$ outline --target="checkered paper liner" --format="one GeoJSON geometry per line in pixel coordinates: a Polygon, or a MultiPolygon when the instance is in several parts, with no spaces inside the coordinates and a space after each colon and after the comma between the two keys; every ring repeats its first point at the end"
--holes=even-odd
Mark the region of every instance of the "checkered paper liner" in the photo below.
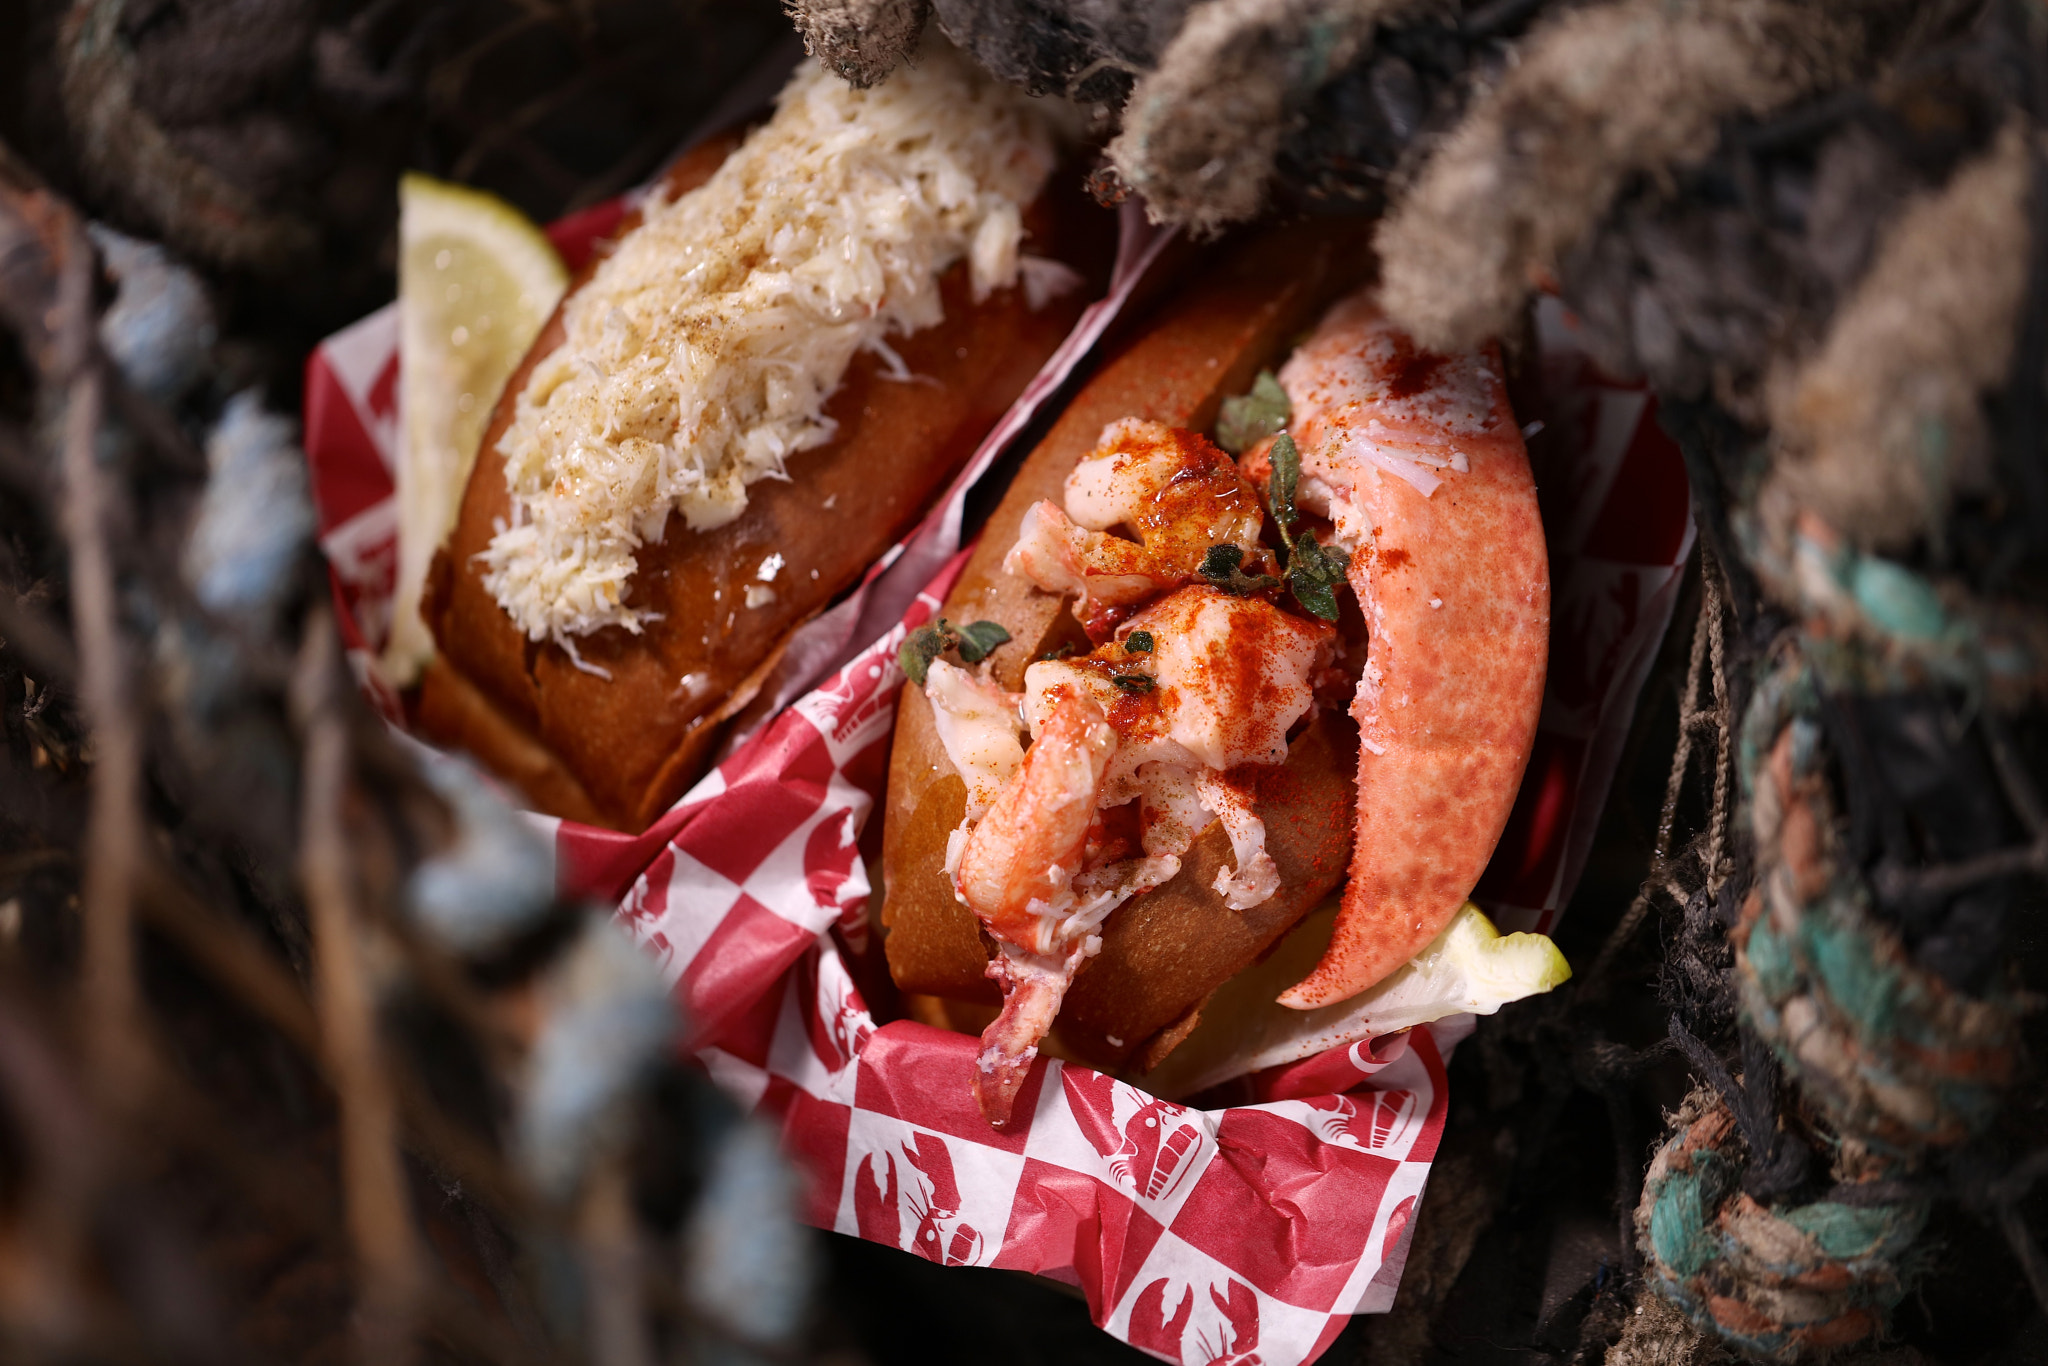
{"type": "MultiPolygon", "coordinates": [[[[806,629],[776,685],[781,705],[649,831],[633,837],[533,815],[553,841],[561,889],[607,901],[673,980],[694,1052],[717,1082],[782,1131],[787,1152],[806,1175],[810,1221],[942,1263],[1027,1269],[1078,1287],[1103,1329],[1167,1362],[1311,1362],[1352,1315],[1390,1307],[1447,1105],[1444,1061],[1470,1018],[1333,1049],[1251,1079],[1260,1103],[1207,1111],[1162,1101],[1087,1068],[1044,1060],[1021,1093],[1014,1132],[991,1131],[969,1099],[976,1040],[905,1021],[878,1023],[858,992],[849,958],[871,952],[860,835],[882,792],[898,690],[897,645],[935,612],[965,558],[959,541],[965,493],[1095,345],[1165,241],[1127,204],[1113,282],[932,513],[845,600],[806,629]]],[[[1554,622],[1550,682],[1534,757],[1507,832],[1477,894],[1506,928],[1550,927],[1578,877],[1645,674],[1670,617],[1693,534],[1684,470],[1639,387],[1601,377],[1571,343],[1570,318],[1547,304],[1539,320],[1551,390],[1550,432],[1533,443],[1551,543],[1554,622]]],[[[326,340],[308,362],[305,443],[344,633],[366,689],[395,722],[401,713],[371,664],[390,618],[396,534],[397,328],[395,305],[326,340]]],[[[572,265],[619,217],[609,205],[550,229],[572,265]]]]}

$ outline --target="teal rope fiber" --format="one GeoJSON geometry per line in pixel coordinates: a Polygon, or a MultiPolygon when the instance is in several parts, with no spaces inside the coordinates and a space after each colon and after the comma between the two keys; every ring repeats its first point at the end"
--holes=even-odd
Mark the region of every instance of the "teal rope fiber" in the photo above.
{"type": "Polygon", "coordinates": [[[1654,1159],[1636,1220],[1648,1255],[1650,1284],[1700,1326],[1751,1357],[1787,1364],[1881,1336],[1912,1281],[1910,1254],[1929,1213],[1922,1201],[1855,1206],[1831,1200],[1766,1210],[1740,1193],[1745,1159],[1733,1122],[1718,1096],[1697,1091],[1679,1115],[1679,1128],[1654,1159]]]}
{"type": "Polygon", "coordinates": [[[1780,845],[1786,803],[1800,800],[1823,832],[1832,825],[1815,673],[1795,651],[1761,681],[1741,728],[1737,761],[1758,847],[1757,887],[1738,927],[1736,977],[1743,1015],[1836,1130],[1899,1156],[1959,1141],[1983,1130],[1996,1115],[2016,1057],[2018,1009],[2002,994],[1967,999],[1913,964],[1895,930],[1871,912],[1871,891],[1859,872],[1836,865],[1823,845],[1819,869],[1790,869],[1780,845]],[[1804,794],[1759,793],[1759,784],[1779,781],[1765,772],[1780,744],[1788,747],[1792,781],[1804,794]],[[1818,877],[1824,885],[1801,900],[1798,885],[1818,877]]]}

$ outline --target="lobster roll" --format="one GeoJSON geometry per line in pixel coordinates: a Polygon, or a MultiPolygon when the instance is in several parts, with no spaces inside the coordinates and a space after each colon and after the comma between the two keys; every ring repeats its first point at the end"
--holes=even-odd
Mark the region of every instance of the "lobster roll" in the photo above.
{"type": "Polygon", "coordinates": [[[984,1117],[1001,1128],[1042,1044],[1101,1069],[1143,1077],[1189,1036],[1211,994],[1274,947],[1313,907],[1343,888],[1334,933],[1318,967],[1279,1001],[1303,1012],[1365,992],[1432,944],[1460,912],[1503,830],[1534,740],[1548,648],[1548,563],[1530,468],[1495,348],[1444,357],[1419,350],[1381,318],[1371,293],[1363,228],[1329,221],[1272,228],[1224,253],[1106,365],[1028,458],[935,622],[908,644],[884,835],[886,953],[897,984],[982,1032],[973,1086],[984,1117]]]}

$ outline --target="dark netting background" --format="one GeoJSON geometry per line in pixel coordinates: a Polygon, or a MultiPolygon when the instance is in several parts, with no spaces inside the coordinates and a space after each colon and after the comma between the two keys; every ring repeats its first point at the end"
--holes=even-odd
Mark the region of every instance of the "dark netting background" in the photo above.
{"type": "Polygon", "coordinates": [[[2030,0],[1207,0],[581,0],[13,0],[0,11],[0,1351],[10,1360],[1066,1362],[1140,1358],[1091,1327],[1079,1300],[1018,1275],[950,1269],[787,1223],[773,1158],[697,1075],[672,1063],[603,1074],[609,1099],[548,1131],[577,1198],[541,1201],[507,1164],[521,1039],[505,1020],[539,998],[629,1032],[642,979],[604,957],[578,907],[533,905],[514,945],[464,959],[425,941],[396,910],[424,876],[513,903],[537,893],[501,875],[508,815],[472,785],[422,770],[363,707],[340,660],[290,421],[311,344],[393,296],[397,174],[408,167],[491,189],[543,221],[636,185],[757,59],[796,33],[849,80],[881,79],[934,24],[1004,80],[1081,104],[1106,142],[1089,184],[1206,235],[1266,213],[1375,213],[1389,311],[1436,347],[1517,333],[1535,291],[1561,294],[1612,371],[1647,375],[1691,473],[1702,536],[1586,873],[1558,934],[1575,980],[1486,1020],[1454,1060],[1451,1115],[1394,1312],[1353,1322],[1326,1361],[1698,1365],[1732,1358],[1995,1366],[2048,1360],[2041,1044],[2048,780],[2048,11],[2030,0]],[[729,1301],[708,1307],[679,1289],[702,1264],[743,1268],[729,1301]]]}

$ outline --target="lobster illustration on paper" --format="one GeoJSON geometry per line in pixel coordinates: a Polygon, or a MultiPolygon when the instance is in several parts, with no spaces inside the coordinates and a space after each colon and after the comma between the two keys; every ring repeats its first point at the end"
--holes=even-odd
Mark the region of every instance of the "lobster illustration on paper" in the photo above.
{"type": "Polygon", "coordinates": [[[960,1218],[961,1197],[947,1141],[932,1134],[913,1134],[901,1147],[904,1181],[899,1189],[896,1158],[888,1152],[872,1153],[863,1158],[856,1177],[855,1212],[861,1238],[901,1247],[940,1265],[975,1265],[983,1250],[983,1234],[960,1218]],[[913,1226],[906,1243],[902,1233],[907,1213],[913,1226]]]}
{"type": "Polygon", "coordinates": [[[820,820],[807,838],[803,861],[808,889],[816,906],[836,908],[835,924],[854,952],[859,953],[865,949],[868,931],[866,910],[869,888],[865,873],[859,874],[859,855],[857,845],[859,822],[853,809],[847,809],[835,819],[820,820]]]}
{"type": "Polygon", "coordinates": [[[365,426],[372,426],[379,445],[387,452],[397,450],[399,425],[398,402],[400,375],[400,357],[394,350],[363,394],[363,406],[372,421],[365,426]]]}
{"type": "Polygon", "coordinates": [[[1214,1310],[1205,1312],[1189,1334],[1199,1302],[1194,1284],[1184,1285],[1171,1316],[1166,1315],[1166,1299],[1171,1281],[1164,1277],[1148,1284],[1135,1302],[1128,1329],[1128,1341],[1141,1349],[1192,1366],[1258,1366],[1259,1308],[1256,1292],[1245,1283],[1229,1278],[1226,1293],[1211,1285],[1206,1292],[1214,1310]]]}
{"type": "Polygon", "coordinates": [[[1079,1126],[1102,1157],[1108,1158],[1111,1177],[1126,1189],[1147,1200],[1164,1200],[1171,1196],[1197,1164],[1202,1145],[1202,1129],[1185,1107],[1153,1098],[1102,1074],[1071,1067],[1061,1070],[1062,1082],[1079,1126]],[[1106,1117],[1114,1127],[1099,1122],[1106,1117]]]}
{"type": "MultiPolygon", "coordinates": [[[[896,694],[893,680],[887,687],[880,684],[884,671],[878,660],[884,656],[879,643],[835,674],[819,682],[814,689],[791,704],[791,710],[811,723],[825,741],[833,767],[842,770],[880,737],[886,735],[887,718],[893,718],[896,694]]],[[[893,663],[896,654],[892,644],[885,655],[893,663]]]]}
{"type": "Polygon", "coordinates": [[[850,988],[839,1001],[831,1023],[831,1038],[846,1062],[854,1060],[868,1039],[875,1031],[873,1022],[858,995],[850,988]]]}
{"type": "Polygon", "coordinates": [[[876,1028],[864,1002],[837,956],[827,957],[813,949],[800,966],[800,989],[809,993],[814,1008],[801,1012],[813,1053],[828,1073],[837,1073],[853,1062],[876,1028]]]}
{"type": "Polygon", "coordinates": [[[1416,1107],[1415,1093],[1404,1090],[1391,1090],[1362,1096],[1332,1095],[1306,1099],[1303,1103],[1315,1114],[1309,1125],[1323,1142],[1378,1152],[1390,1147],[1405,1131],[1416,1107]]]}
{"type": "Polygon", "coordinates": [[[862,691],[851,668],[845,668],[819,682],[813,690],[793,704],[793,709],[810,719],[822,734],[830,734],[862,691]]]}

